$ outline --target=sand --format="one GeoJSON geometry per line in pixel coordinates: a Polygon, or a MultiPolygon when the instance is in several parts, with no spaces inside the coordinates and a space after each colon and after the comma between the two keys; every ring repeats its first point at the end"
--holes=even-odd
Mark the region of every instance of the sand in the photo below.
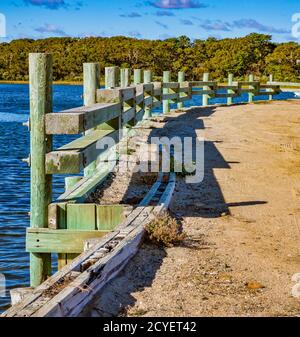
{"type": "Polygon", "coordinates": [[[205,177],[203,182],[196,184],[187,184],[184,178],[178,178],[177,184],[170,211],[172,215],[181,220],[187,237],[179,247],[160,248],[146,242],[122,273],[105,288],[83,315],[98,316],[114,316],[118,315],[137,316],[298,316],[300,312],[300,299],[292,296],[292,289],[295,284],[292,280],[293,275],[300,272],[300,101],[282,101],[269,104],[256,104],[227,107],[192,108],[184,114],[172,114],[166,123],[153,123],[157,129],[147,131],[144,136],[149,135],[188,136],[192,134],[205,137],[205,177]]]}

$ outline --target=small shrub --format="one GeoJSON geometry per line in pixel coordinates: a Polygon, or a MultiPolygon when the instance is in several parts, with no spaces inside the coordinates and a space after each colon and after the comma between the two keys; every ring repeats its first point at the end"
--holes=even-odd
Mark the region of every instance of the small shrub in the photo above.
{"type": "Polygon", "coordinates": [[[146,232],[148,236],[149,240],[155,242],[156,244],[168,247],[172,247],[179,244],[187,235],[181,231],[181,227],[177,220],[173,218],[169,215],[164,215],[166,216],[160,217],[149,223],[146,227],[146,232]]]}

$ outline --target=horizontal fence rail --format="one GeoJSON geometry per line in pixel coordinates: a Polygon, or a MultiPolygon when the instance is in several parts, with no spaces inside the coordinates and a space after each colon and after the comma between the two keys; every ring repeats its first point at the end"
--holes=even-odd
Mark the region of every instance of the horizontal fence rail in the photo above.
{"type": "Polygon", "coordinates": [[[170,71],[164,72],[162,81],[152,81],[152,74],[150,70],[134,70],[111,67],[105,68],[105,89],[100,89],[100,65],[96,63],[83,64],[84,82],[84,106],[58,112],[52,112],[52,57],[48,54],[30,54],[30,98],[31,104],[30,117],[31,151],[29,162],[31,167],[31,227],[27,232],[26,246],[31,258],[31,286],[36,287],[51,275],[51,253],[57,253],[60,269],[83,251],[83,243],[87,238],[104,236],[123,220],[125,209],[122,205],[104,206],[84,203],[88,198],[106,178],[115,165],[108,159],[115,150],[113,145],[105,149],[98,148],[97,142],[105,137],[110,137],[116,145],[121,142],[131,128],[151,117],[153,109],[163,107],[163,113],[170,113],[170,103],[177,103],[178,109],[184,109],[184,103],[196,95],[203,96],[203,106],[208,106],[210,98],[227,98],[227,104],[231,105],[235,97],[248,92],[250,102],[257,96],[266,95],[271,99],[280,92],[280,84],[262,84],[251,76],[248,81],[233,82],[233,75],[229,74],[227,85],[221,85],[214,81],[209,80],[209,74],[204,74],[203,81],[186,81],[184,72],[178,73],[178,82],[172,82],[170,71]],[[79,174],[84,171],[84,176],[73,176],[66,178],[66,192],[53,202],[51,187],[53,174],[79,174]],[[81,135],[81,137],[57,149],[52,149],[52,135],[81,135]]]}

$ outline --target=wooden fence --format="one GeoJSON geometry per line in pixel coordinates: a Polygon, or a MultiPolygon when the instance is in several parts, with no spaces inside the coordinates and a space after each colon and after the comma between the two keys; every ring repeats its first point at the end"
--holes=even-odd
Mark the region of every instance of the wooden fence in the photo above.
{"type": "Polygon", "coordinates": [[[247,92],[251,103],[255,96],[268,95],[270,99],[280,92],[280,85],[261,84],[250,75],[247,82],[234,82],[231,74],[228,78],[228,85],[220,85],[209,79],[209,74],[204,74],[203,81],[186,81],[184,72],[178,73],[178,82],[172,82],[170,72],[165,70],[162,82],[152,82],[152,71],[135,69],[132,74],[130,69],[120,69],[116,67],[105,68],[105,89],[100,89],[100,67],[98,63],[88,63],[83,65],[84,79],[84,106],[65,111],[53,113],[52,106],[52,56],[48,54],[30,54],[30,120],[31,152],[29,162],[31,169],[31,226],[27,231],[26,248],[30,255],[31,286],[36,287],[51,275],[51,254],[58,254],[59,269],[83,251],[84,241],[91,238],[102,237],[115,228],[124,218],[123,205],[105,206],[85,203],[86,199],[105,179],[112,170],[112,163],[107,160],[114,149],[113,145],[105,149],[99,149],[96,142],[105,137],[111,137],[116,144],[120,142],[129,129],[151,117],[153,109],[163,107],[163,114],[170,113],[170,103],[177,103],[179,111],[184,107],[184,102],[190,100],[195,95],[203,95],[203,106],[208,106],[210,98],[227,98],[227,104],[231,105],[235,97],[247,92]],[[52,200],[52,176],[58,174],[72,175],[80,173],[84,170],[84,176],[71,176],[66,178],[66,192],[55,201],[52,200]],[[76,135],[82,133],[81,137],[55,150],[52,149],[52,135],[76,135]]]}

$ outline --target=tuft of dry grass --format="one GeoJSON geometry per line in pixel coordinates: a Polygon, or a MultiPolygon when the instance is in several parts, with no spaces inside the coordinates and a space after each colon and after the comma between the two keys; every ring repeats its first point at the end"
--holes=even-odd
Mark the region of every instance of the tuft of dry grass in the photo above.
{"type": "Polygon", "coordinates": [[[178,245],[186,238],[186,234],[182,231],[180,223],[174,218],[168,214],[157,218],[146,226],[146,232],[149,240],[161,246],[170,247],[174,247],[172,246],[178,245]]]}

